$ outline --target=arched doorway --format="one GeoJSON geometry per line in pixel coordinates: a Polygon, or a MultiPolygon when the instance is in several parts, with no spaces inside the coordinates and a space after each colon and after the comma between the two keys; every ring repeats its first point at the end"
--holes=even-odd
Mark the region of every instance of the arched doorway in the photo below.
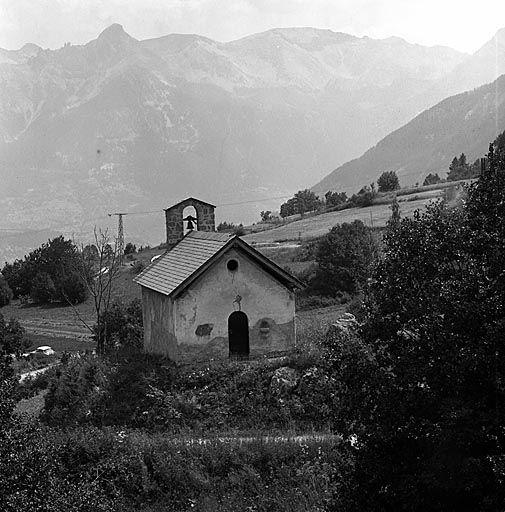
{"type": "Polygon", "coordinates": [[[229,316],[228,321],[229,354],[230,357],[241,358],[249,357],[249,337],[248,318],[246,314],[240,311],[235,311],[229,316]]]}

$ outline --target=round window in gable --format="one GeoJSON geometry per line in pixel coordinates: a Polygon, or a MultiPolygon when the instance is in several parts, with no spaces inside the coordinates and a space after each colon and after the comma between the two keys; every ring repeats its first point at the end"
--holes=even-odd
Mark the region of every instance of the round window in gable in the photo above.
{"type": "Polygon", "coordinates": [[[228,270],[233,272],[237,270],[238,268],[238,261],[234,259],[230,259],[227,263],[227,266],[228,270]]]}

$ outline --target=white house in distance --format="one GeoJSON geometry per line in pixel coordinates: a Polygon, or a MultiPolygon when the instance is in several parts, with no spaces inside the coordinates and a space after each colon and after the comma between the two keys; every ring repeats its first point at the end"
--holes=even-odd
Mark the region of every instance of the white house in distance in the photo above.
{"type": "Polygon", "coordinates": [[[213,206],[192,197],[166,210],[167,238],[173,245],[133,280],[141,286],[144,329],[144,349],[149,352],[165,355],[177,362],[196,361],[265,355],[271,352],[283,351],[295,346],[295,290],[305,287],[301,282],[235,235],[215,232],[213,206]],[[193,206],[197,217],[190,216],[191,231],[183,236],[183,210],[188,206],[193,206]],[[199,218],[199,212],[204,212],[205,226],[199,218]],[[178,232],[182,238],[176,242],[173,232],[178,232]]]}

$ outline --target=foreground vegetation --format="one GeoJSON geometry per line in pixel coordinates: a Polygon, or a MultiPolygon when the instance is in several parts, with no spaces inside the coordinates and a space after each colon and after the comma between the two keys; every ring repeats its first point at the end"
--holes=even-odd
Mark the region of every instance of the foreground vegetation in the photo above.
{"type": "MultiPolygon", "coordinates": [[[[466,189],[466,195],[456,208],[440,201],[404,220],[395,209],[383,240],[382,254],[368,274],[374,250],[352,261],[356,279],[350,282],[341,260],[324,259],[337,251],[322,243],[319,255],[334,283],[349,283],[365,292],[359,324],[349,315],[326,333],[308,330],[300,335],[304,342],[299,351],[278,359],[234,364],[174,367],[169,361],[137,352],[135,322],[124,332],[121,320],[101,356],[67,357],[45,375],[19,388],[13,378],[8,346],[9,326],[4,324],[0,389],[0,489],[4,510],[231,510],[392,511],[493,511],[505,509],[505,246],[505,133],[490,147],[488,171],[466,189]],[[39,422],[24,421],[12,413],[15,401],[46,387],[45,405],[39,422]],[[336,436],[304,442],[241,442],[240,437],[264,432],[280,433],[325,432],[336,436]]],[[[349,249],[365,253],[372,246],[349,243],[349,249]]],[[[362,225],[353,225],[356,232],[366,234],[362,225]]],[[[331,233],[345,236],[347,228],[331,233]]]]}

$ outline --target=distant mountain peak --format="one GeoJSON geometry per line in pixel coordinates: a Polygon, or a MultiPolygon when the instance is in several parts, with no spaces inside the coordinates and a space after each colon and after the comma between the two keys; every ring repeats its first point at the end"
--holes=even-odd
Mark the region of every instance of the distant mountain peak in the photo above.
{"type": "Polygon", "coordinates": [[[114,23],[102,31],[98,37],[98,41],[113,42],[131,42],[136,40],[124,31],[122,24],[114,23]]]}

